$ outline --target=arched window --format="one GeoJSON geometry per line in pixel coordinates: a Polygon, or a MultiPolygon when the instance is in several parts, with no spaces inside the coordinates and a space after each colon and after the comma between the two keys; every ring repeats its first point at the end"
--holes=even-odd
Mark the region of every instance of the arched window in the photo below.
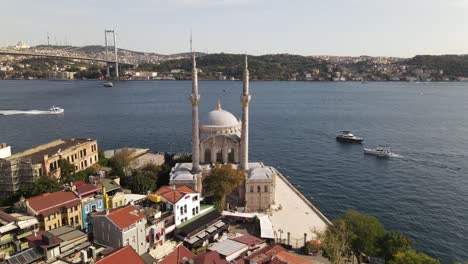
{"type": "Polygon", "coordinates": [[[228,162],[230,163],[234,163],[235,159],[234,158],[234,148],[230,148],[228,151],[228,162]]]}
{"type": "Polygon", "coordinates": [[[254,191],[254,187],[252,186],[250,186],[250,192],[253,193],[254,191]]]}
{"type": "Polygon", "coordinates": [[[264,188],[264,192],[268,192],[268,185],[265,185],[264,188]]]}
{"type": "Polygon", "coordinates": [[[216,153],[216,162],[219,163],[223,163],[223,154],[222,149],[219,149],[216,153]]]}
{"type": "Polygon", "coordinates": [[[257,192],[261,192],[261,186],[259,184],[257,187],[257,192]]]}
{"type": "Polygon", "coordinates": [[[212,162],[211,161],[211,149],[207,148],[208,149],[205,149],[204,157],[204,161],[208,163],[212,162]]]}

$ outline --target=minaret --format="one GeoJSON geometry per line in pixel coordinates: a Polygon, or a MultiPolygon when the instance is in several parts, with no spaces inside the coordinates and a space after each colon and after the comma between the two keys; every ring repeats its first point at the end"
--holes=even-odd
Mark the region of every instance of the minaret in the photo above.
{"type": "Polygon", "coordinates": [[[249,103],[251,99],[251,95],[249,93],[249,73],[248,69],[247,54],[245,57],[245,65],[243,75],[243,90],[242,94],[240,98],[242,105],[242,122],[241,141],[240,164],[240,168],[244,170],[248,170],[248,145],[249,121],[249,103]]]}
{"type": "MultiPolygon", "coordinates": [[[[197,173],[201,171],[199,163],[200,158],[199,155],[199,121],[198,106],[200,98],[198,91],[198,71],[196,67],[195,53],[191,47],[192,55],[192,61],[193,65],[192,74],[192,92],[191,96],[192,110],[192,173],[197,173]]],[[[192,43],[192,39],[190,39],[190,43],[192,43]]]]}

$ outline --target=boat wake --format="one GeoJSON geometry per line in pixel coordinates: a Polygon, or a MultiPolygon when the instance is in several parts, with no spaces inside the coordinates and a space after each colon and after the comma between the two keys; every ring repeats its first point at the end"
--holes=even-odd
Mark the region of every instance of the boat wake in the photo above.
{"type": "Polygon", "coordinates": [[[0,115],[47,115],[52,113],[50,111],[32,110],[26,110],[28,111],[20,110],[0,110],[0,115]]]}

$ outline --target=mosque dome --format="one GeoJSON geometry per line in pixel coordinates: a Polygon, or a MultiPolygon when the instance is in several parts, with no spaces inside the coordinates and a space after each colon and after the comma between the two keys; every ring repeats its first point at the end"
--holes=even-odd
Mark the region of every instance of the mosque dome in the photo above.
{"type": "Polygon", "coordinates": [[[236,128],[240,126],[240,122],[238,121],[234,115],[229,112],[222,109],[220,104],[218,101],[218,106],[216,110],[210,111],[203,120],[201,124],[202,128],[236,128]]]}

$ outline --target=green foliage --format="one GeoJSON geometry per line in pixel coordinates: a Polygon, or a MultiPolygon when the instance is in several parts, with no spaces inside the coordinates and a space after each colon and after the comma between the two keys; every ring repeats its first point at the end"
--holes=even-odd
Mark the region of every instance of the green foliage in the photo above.
{"type": "Polygon", "coordinates": [[[351,234],[346,222],[345,223],[344,219],[339,218],[335,220],[333,225],[328,226],[324,233],[318,235],[322,242],[321,246],[327,256],[332,264],[340,264],[344,263],[348,256],[351,255],[351,251],[350,247],[351,241],[351,234]]]}
{"type": "Polygon", "coordinates": [[[98,150],[98,161],[99,159],[98,163],[99,165],[105,167],[109,166],[110,162],[110,159],[106,158],[103,150],[98,150]]]}
{"type": "Polygon", "coordinates": [[[75,167],[65,159],[61,159],[63,160],[59,160],[59,164],[61,175],[60,175],[62,180],[67,178],[75,172],[75,167]]]}
{"type": "Polygon", "coordinates": [[[204,180],[203,185],[208,194],[212,197],[216,208],[221,211],[225,208],[226,195],[230,193],[236,189],[240,184],[242,184],[245,178],[245,172],[241,170],[234,169],[231,164],[227,164],[221,165],[217,164],[213,170],[211,175],[204,180]]]}
{"type": "Polygon", "coordinates": [[[43,177],[39,178],[35,183],[30,185],[26,185],[19,190],[18,193],[19,196],[23,195],[26,199],[27,198],[43,194],[49,192],[49,193],[58,191],[62,189],[62,187],[55,179],[48,177],[43,177]]]}
{"type": "Polygon", "coordinates": [[[110,159],[109,164],[112,168],[111,175],[116,175],[122,177],[130,175],[130,170],[131,166],[133,163],[135,151],[127,148],[123,149],[117,153],[110,159]]]}
{"type": "Polygon", "coordinates": [[[155,190],[156,186],[156,182],[151,177],[148,173],[149,172],[140,172],[139,174],[132,176],[130,187],[132,193],[139,194],[146,194],[155,190]]]}
{"type": "Polygon", "coordinates": [[[414,250],[406,250],[408,251],[404,251],[396,253],[394,257],[391,261],[387,262],[390,264],[440,264],[440,261],[439,261],[428,256],[422,253],[418,253],[414,250]]]}
{"type": "Polygon", "coordinates": [[[350,243],[351,249],[359,260],[361,253],[372,256],[378,255],[379,251],[377,243],[385,233],[383,225],[379,221],[378,219],[372,216],[362,214],[356,211],[351,210],[345,213],[341,218],[346,224],[349,230],[350,234],[350,243]]]}
{"type": "Polygon", "coordinates": [[[439,56],[427,55],[418,55],[404,62],[410,65],[416,66],[422,69],[443,70],[445,74],[452,76],[468,76],[468,55],[443,55],[439,56]]]}
{"type": "Polygon", "coordinates": [[[399,232],[391,231],[393,232],[388,232],[382,237],[378,243],[381,250],[379,255],[384,258],[387,262],[394,258],[396,253],[400,252],[404,252],[413,249],[414,243],[410,238],[403,234],[399,232]]]}
{"type": "Polygon", "coordinates": [[[78,181],[82,181],[89,182],[89,176],[94,175],[97,173],[96,169],[93,167],[89,167],[89,168],[66,176],[62,178],[62,182],[64,183],[68,183],[78,181]]]}

